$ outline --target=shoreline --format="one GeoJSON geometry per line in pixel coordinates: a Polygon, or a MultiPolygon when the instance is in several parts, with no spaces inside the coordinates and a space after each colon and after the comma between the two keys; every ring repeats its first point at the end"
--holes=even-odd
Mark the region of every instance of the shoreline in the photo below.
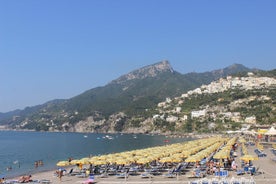
{"type": "MultiPolygon", "coordinates": [[[[131,183],[135,184],[142,183],[179,183],[187,184],[191,181],[200,180],[209,180],[218,179],[213,175],[208,175],[203,178],[189,178],[190,171],[185,172],[185,173],[180,175],[176,178],[167,178],[162,175],[158,176],[153,176],[153,178],[141,179],[140,175],[130,176],[126,179],[122,178],[116,178],[116,176],[109,176],[106,178],[102,178],[98,175],[95,175],[95,181],[100,184],[111,183],[131,183]]],[[[276,174],[274,174],[276,163],[271,161],[272,158],[275,157],[272,153],[270,147],[264,147],[264,152],[268,155],[265,157],[261,157],[257,160],[253,161],[254,166],[259,167],[261,171],[265,173],[263,174],[252,176],[250,174],[246,174],[239,176],[233,171],[229,172],[229,175],[227,179],[248,179],[246,180],[254,179],[257,184],[271,184],[276,183],[276,174]]],[[[30,173],[33,180],[47,180],[52,182],[50,183],[63,183],[72,184],[81,183],[85,181],[88,177],[81,178],[76,176],[69,176],[67,175],[63,176],[60,182],[58,177],[54,175],[56,169],[49,169],[49,170],[34,172],[30,173]]],[[[254,150],[257,146],[249,146],[247,147],[249,154],[255,155],[254,150]]],[[[19,179],[21,175],[7,178],[8,181],[14,181],[19,179]]],[[[238,155],[236,159],[239,164],[238,169],[241,169],[240,162],[240,151],[238,148],[238,155]]],[[[71,168],[76,168],[76,166],[72,165],[64,167],[68,173],[71,168]]]]}
{"type": "Polygon", "coordinates": [[[218,134],[210,133],[185,133],[171,132],[167,133],[153,132],[148,133],[134,132],[87,132],[69,131],[38,131],[30,129],[14,129],[4,128],[0,128],[0,131],[5,131],[24,132],[36,132],[55,133],[71,133],[90,134],[112,134],[110,135],[119,134],[126,134],[133,135],[131,134],[154,135],[159,135],[168,137],[179,138],[202,138],[209,137],[217,135],[223,135],[226,133],[216,133],[218,134]]]}

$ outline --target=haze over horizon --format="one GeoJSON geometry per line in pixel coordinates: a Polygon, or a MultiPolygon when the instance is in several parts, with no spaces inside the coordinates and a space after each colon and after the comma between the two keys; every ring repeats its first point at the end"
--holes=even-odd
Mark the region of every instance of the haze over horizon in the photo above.
{"type": "Polygon", "coordinates": [[[235,63],[242,64],[247,67],[267,70],[276,69],[276,39],[275,35],[276,29],[276,1],[271,0],[263,1],[259,0],[243,1],[186,1],[148,0],[130,1],[124,0],[114,1],[110,0],[84,1],[63,0],[57,1],[0,1],[0,22],[3,26],[0,30],[0,76],[1,80],[0,95],[0,112],[5,112],[41,104],[54,99],[67,99],[77,95],[89,89],[105,85],[115,79],[136,69],[164,60],[169,61],[173,69],[183,74],[191,72],[204,72],[224,68],[235,63]]]}

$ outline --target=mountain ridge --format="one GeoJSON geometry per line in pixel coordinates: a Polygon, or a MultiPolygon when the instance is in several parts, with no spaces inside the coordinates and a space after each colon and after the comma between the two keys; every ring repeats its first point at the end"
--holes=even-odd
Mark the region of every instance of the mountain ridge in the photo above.
{"type": "Polygon", "coordinates": [[[170,61],[165,60],[164,61],[158,62],[157,63],[145,66],[139,69],[133,70],[133,71],[121,76],[118,78],[110,82],[110,83],[121,84],[126,82],[130,80],[139,79],[143,79],[147,77],[155,77],[158,73],[165,72],[169,71],[172,72],[174,71],[169,62],[170,61]]]}
{"type": "MultiPolygon", "coordinates": [[[[105,122],[98,127],[100,132],[103,127],[107,127],[111,124],[117,124],[112,121],[122,111],[124,115],[119,118],[124,118],[136,115],[142,112],[146,109],[152,107],[169,96],[176,96],[184,92],[195,88],[203,84],[206,84],[223,76],[229,73],[243,72],[252,70],[241,65],[235,64],[220,70],[208,72],[200,73],[181,74],[173,69],[168,61],[163,61],[140,68],[122,76],[104,86],[90,89],[72,98],[63,100],[53,100],[37,106],[29,107],[17,112],[12,116],[0,115],[0,124],[9,126],[14,129],[31,129],[49,131],[75,131],[75,127],[78,122],[83,122],[89,117],[105,122]]],[[[117,129],[112,128],[116,131],[120,131],[123,127],[118,126],[117,129]]],[[[109,132],[108,128],[104,130],[109,132]]]]}

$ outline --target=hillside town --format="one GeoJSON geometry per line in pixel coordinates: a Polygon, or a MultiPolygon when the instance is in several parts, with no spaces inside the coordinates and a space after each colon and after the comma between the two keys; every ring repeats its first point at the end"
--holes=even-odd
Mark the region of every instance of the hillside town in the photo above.
{"type": "MultiPolygon", "coordinates": [[[[265,95],[259,96],[248,96],[245,98],[235,100],[230,103],[227,108],[224,106],[212,106],[206,105],[201,107],[197,109],[192,110],[189,114],[185,113],[183,114],[184,108],[183,110],[181,106],[189,99],[193,96],[197,96],[206,94],[210,94],[221,93],[231,89],[237,89],[246,91],[256,89],[266,89],[270,88],[275,89],[276,85],[276,79],[268,77],[256,77],[253,73],[249,72],[247,77],[235,77],[229,76],[210,83],[209,85],[202,85],[201,87],[191,90],[184,94],[179,97],[172,98],[167,98],[166,101],[162,102],[158,104],[158,108],[159,113],[154,115],[152,119],[157,119],[161,118],[168,122],[173,123],[178,123],[187,121],[189,117],[192,119],[204,120],[209,119],[215,120],[219,119],[223,121],[226,120],[243,124],[244,129],[248,129],[251,125],[255,125],[258,123],[255,115],[248,116],[244,117],[241,114],[241,112],[229,111],[229,109],[234,109],[234,107],[254,101],[270,101],[271,97],[265,95]],[[166,116],[165,114],[170,114],[166,116]]],[[[223,99],[218,99],[218,101],[223,101],[223,99]]],[[[275,111],[275,107],[273,107],[275,111]]]]}

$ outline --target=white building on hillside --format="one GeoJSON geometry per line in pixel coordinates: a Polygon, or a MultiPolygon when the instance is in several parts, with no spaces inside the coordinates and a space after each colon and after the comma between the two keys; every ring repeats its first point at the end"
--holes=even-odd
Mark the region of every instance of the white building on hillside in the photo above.
{"type": "Polygon", "coordinates": [[[204,109],[205,110],[193,111],[191,113],[191,118],[205,117],[206,115],[206,110],[204,109]]]}

